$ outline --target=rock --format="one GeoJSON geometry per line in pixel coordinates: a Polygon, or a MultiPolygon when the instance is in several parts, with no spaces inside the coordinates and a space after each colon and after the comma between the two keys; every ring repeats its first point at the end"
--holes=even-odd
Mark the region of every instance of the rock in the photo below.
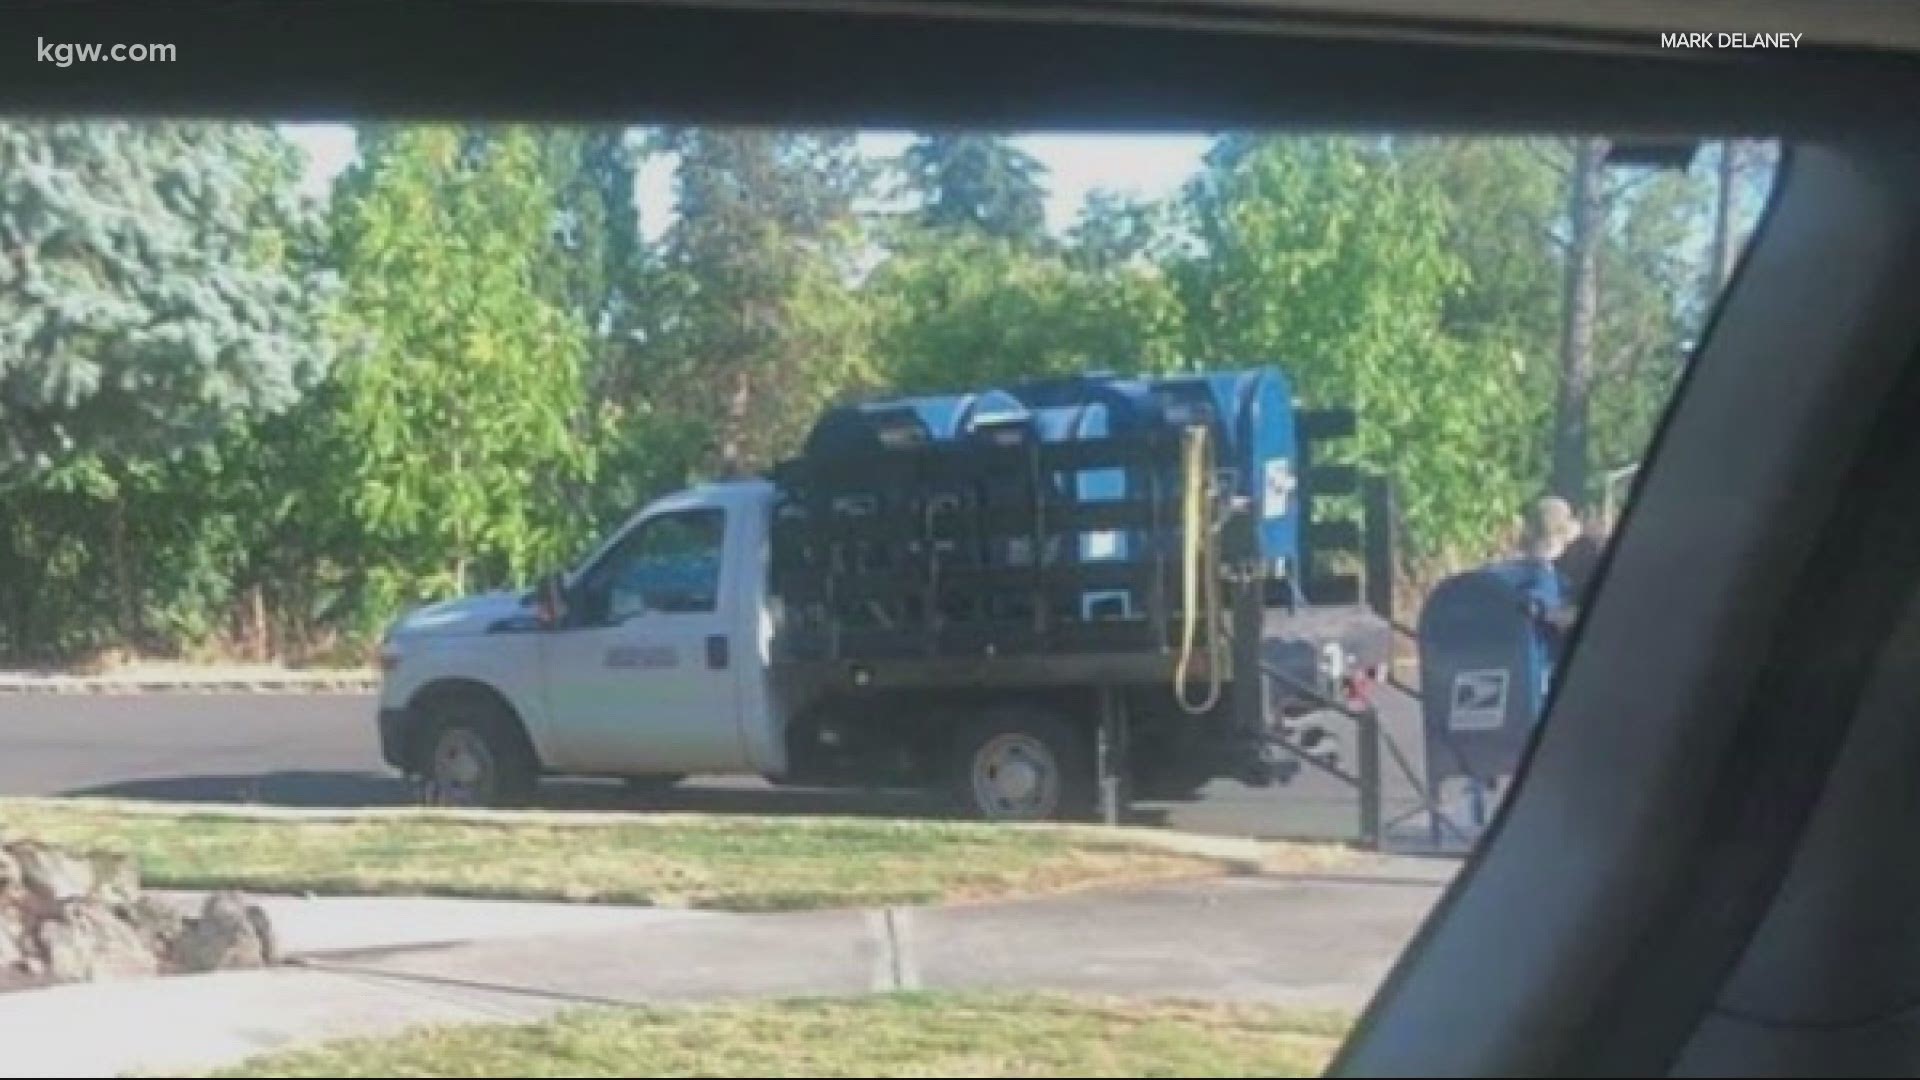
{"type": "Polygon", "coordinates": [[[181,971],[202,972],[226,969],[260,967],[275,960],[273,935],[264,913],[237,893],[221,892],[209,896],[200,915],[189,923],[173,949],[170,959],[181,971]]]}
{"type": "Polygon", "coordinates": [[[123,855],[74,853],[30,840],[0,843],[0,989],[44,982],[72,982],[155,975],[165,971],[197,972],[262,966],[278,960],[273,930],[264,912],[237,893],[217,893],[208,897],[197,916],[191,918],[163,899],[142,895],[135,860],[123,855]]]}
{"type": "Polygon", "coordinates": [[[106,904],[116,907],[130,907],[140,899],[141,895],[137,863],[131,855],[101,852],[92,854],[88,857],[94,876],[93,896],[106,904]]]}
{"type": "Polygon", "coordinates": [[[95,885],[94,865],[87,859],[37,842],[21,842],[11,846],[9,850],[17,864],[23,886],[49,914],[66,902],[89,896],[95,885]]]}
{"type": "Polygon", "coordinates": [[[277,938],[265,911],[257,905],[248,905],[247,910],[248,918],[261,944],[261,952],[263,963],[268,964],[278,963],[281,958],[277,938]]]}
{"type": "Polygon", "coordinates": [[[159,962],[148,944],[132,926],[116,917],[111,909],[94,899],[79,899],[65,904],[59,915],[41,921],[37,929],[38,942],[45,957],[47,976],[58,983],[157,975],[159,962]]]}
{"type": "Polygon", "coordinates": [[[28,946],[28,930],[23,917],[14,909],[0,901],[0,970],[15,968],[24,968],[29,957],[28,946]]]}
{"type": "Polygon", "coordinates": [[[149,896],[142,896],[130,904],[116,910],[117,914],[138,932],[156,957],[170,957],[186,930],[186,920],[182,912],[172,905],[149,896]]]}

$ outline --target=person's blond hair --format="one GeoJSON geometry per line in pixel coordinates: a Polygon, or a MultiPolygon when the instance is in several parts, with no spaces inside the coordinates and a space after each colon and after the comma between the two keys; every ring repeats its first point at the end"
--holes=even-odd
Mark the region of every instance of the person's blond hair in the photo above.
{"type": "Polygon", "coordinates": [[[1581,525],[1568,501],[1558,496],[1544,496],[1530,505],[1525,516],[1520,538],[1522,554],[1528,557],[1549,560],[1557,559],[1581,533],[1581,525]]]}

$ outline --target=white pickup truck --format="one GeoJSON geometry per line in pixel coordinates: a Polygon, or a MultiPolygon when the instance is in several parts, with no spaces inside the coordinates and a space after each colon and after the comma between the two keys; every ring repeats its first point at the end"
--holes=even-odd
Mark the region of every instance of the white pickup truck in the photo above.
{"type": "MultiPolygon", "coordinates": [[[[764,480],[701,486],[648,505],[574,569],[530,591],[491,593],[429,605],[396,621],[383,640],[379,729],[383,755],[392,766],[420,780],[432,801],[461,805],[511,805],[528,799],[541,775],[623,778],[641,787],[671,784],[688,775],[738,774],[829,785],[908,785],[946,790],[969,815],[1006,821],[1090,816],[1096,803],[1099,720],[1094,692],[1098,661],[1018,666],[1011,682],[979,665],[927,663],[894,690],[874,680],[887,669],[832,664],[825,676],[862,693],[835,695],[818,665],[781,665],[775,654],[781,603],[769,593],[769,527],[776,491],[764,480]]],[[[1145,686],[1135,683],[1122,772],[1134,793],[1181,798],[1220,774],[1258,783],[1289,779],[1296,764],[1217,736],[1223,727],[1169,707],[1172,657],[1155,657],[1145,686]]]]}
{"type": "MultiPolygon", "coordinates": [[[[1384,623],[1362,606],[1301,602],[1301,589],[1269,574],[1260,531],[1289,520],[1295,496],[1258,489],[1277,470],[1259,456],[1213,473],[1192,449],[1211,438],[1254,455],[1258,428],[1195,419],[1061,440],[1014,409],[946,439],[925,439],[927,408],[913,402],[828,412],[803,456],[776,468],[773,479],[701,485],[647,505],[583,561],[526,592],[494,593],[433,604],[402,617],[383,638],[379,730],[384,757],[437,801],[489,805],[526,799],[542,775],[616,778],[656,786],[690,775],[741,774],[819,786],[910,787],[948,791],[967,813],[996,820],[1109,814],[1127,796],[1185,798],[1214,777],[1285,783],[1322,732],[1299,721],[1348,688],[1364,657],[1383,656],[1384,623]],[[1089,477],[1105,477],[1116,485],[1090,495],[1089,477]]],[[[1204,379],[1168,390],[1212,394],[1204,379]]]]}
{"type": "Polygon", "coordinates": [[[990,702],[927,690],[896,723],[860,730],[866,717],[843,715],[811,680],[780,677],[773,652],[779,603],[768,591],[769,525],[775,490],[764,480],[700,486],[651,503],[571,571],[531,591],[490,593],[430,605],[397,621],[382,643],[381,744],[386,761],[423,782],[428,799],[456,805],[510,805],[528,799],[540,775],[623,778],[640,787],[670,784],[688,775],[747,775],[835,784],[952,785],[964,810],[990,819],[1039,819],[1088,813],[1094,798],[1093,747],[1055,692],[998,695],[990,702]],[[961,719],[950,706],[979,704],[961,719]]]}
{"type": "Polygon", "coordinates": [[[427,781],[435,798],[456,803],[502,803],[525,798],[541,773],[624,777],[648,783],[697,773],[783,775],[789,770],[782,717],[769,676],[773,614],[764,571],[773,488],[759,481],[698,487],[650,504],[580,564],[544,589],[483,594],[427,606],[397,621],[382,643],[381,743],[387,762],[427,781]]]}

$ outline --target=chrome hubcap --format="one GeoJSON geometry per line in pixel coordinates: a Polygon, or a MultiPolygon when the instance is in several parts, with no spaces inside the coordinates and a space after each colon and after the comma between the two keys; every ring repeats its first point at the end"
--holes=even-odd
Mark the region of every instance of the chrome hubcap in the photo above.
{"type": "Polygon", "coordinates": [[[441,804],[462,806],[483,805],[490,795],[494,771],[491,751],[476,733],[462,728],[453,728],[442,733],[435,746],[431,779],[432,800],[441,804]]]}
{"type": "Polygon", "coordinates": [[[1058,807],[1061,782],[1059,766],[1053,754],[1043,741],[1029,735],[1009,733],[996,736],[977,751],[973,761],[972,778],[976,804],[987,817],[999,820],[1039,820],[1052,817],[1058,807]]]}

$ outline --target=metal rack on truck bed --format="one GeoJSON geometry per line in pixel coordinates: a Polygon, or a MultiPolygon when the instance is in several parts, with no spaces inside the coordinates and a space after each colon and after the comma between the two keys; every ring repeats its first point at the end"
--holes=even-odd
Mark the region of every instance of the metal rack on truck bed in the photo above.
{"type": "Polygon", "coordinates": [[[1155,774],[1174,790],[1223,774],[1259,782],[1290,777],[1298,741],[1289,725],[1385,662],[1390,635],[1380,606],[1391,584],[1387,524],[1362,514],[1362,473],[1329,452],[1354,429],[1350,411],[1297,411],[1286,377],[1271,368],[1243,372],[1150,378],[1076,377],[953,396],[904,399],[837,407],[818,421],[801,455],[776,469],[770,586],[781,604],[774,663],[792,701],[831,702],[824,712],[842,717],[882,702],[932,708],[931,689],[987,696],[1035,691],[1081,692],[1071,712],[1093,716],[1109,789],[1123,772],[1155,774]]]}

